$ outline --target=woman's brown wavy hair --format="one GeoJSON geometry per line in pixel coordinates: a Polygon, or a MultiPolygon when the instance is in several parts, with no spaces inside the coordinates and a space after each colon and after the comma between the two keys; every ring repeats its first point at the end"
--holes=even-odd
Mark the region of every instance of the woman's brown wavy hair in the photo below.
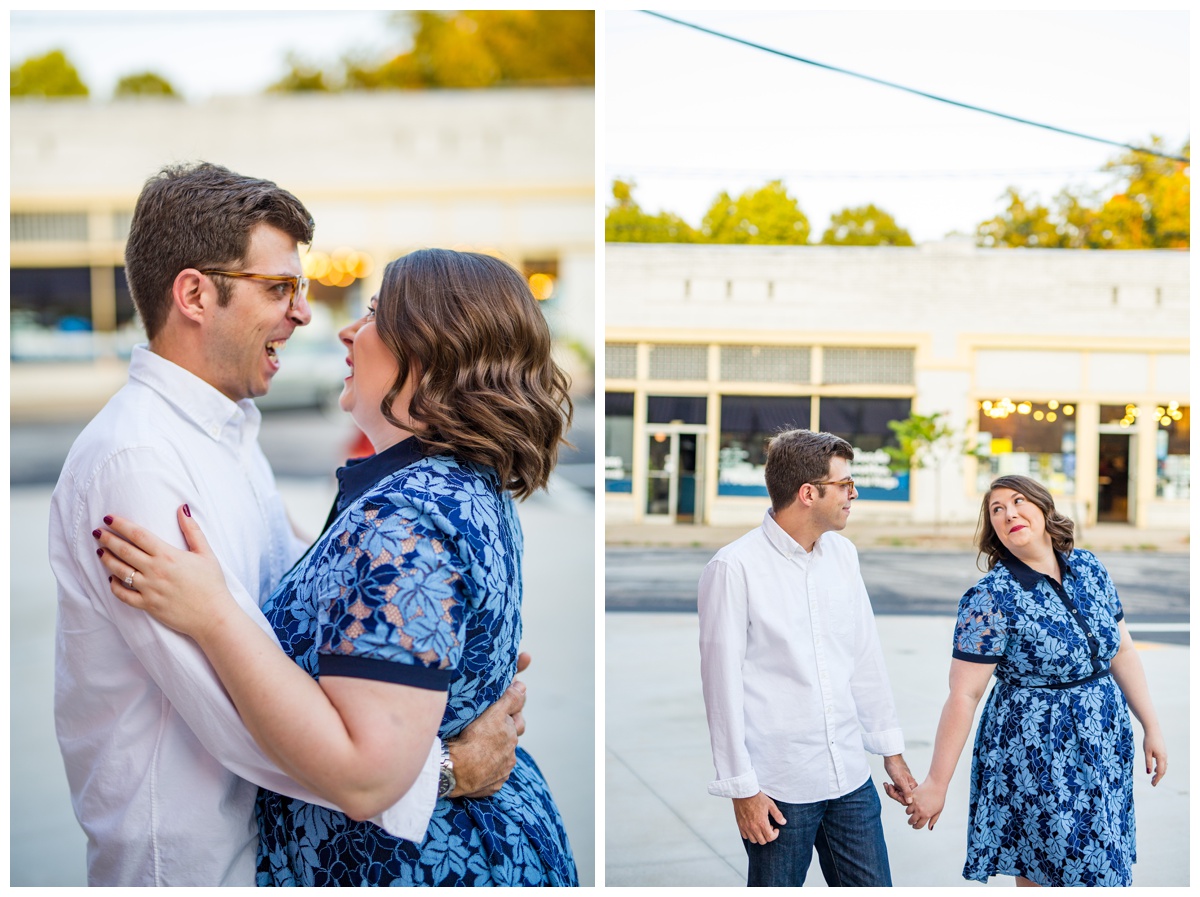
{"type": "Polygon", "coordinates": [[[1018,475],[1004,475],[993,481],[983,499],[975,540],[978,549],[977,564],[981,569],[990,570],[1008,552],[1001,542],[991,522],[988,505],[993,491],[999,488],[1006,488],[1019,493],[1041,510],[1045,518],[1046,531],[1050,536],[1054,550],[1068,556],[1072,553],[1074,541],[1074,522],[1056,510],[1052,496],[1046,488],[1031,478],[1018,475]],[[979,561],[986,556],[986,568],[979,561]]]}
{"type": "Polygon", "coordinates": [[[382,413],[394,425],[414,432],[427,454],[447,453],[494,468],[502,484],[521,500],[546,485],[553,466],[573,414],[567,374],[551,359],[551,332],[524,277],[510,265],[488,255],[427,248],[403,256],[387,265],[376,304],[376,331],[398,360],[400,373],[381,404],[382,413]],[[397,420],[391,407],[411,374],[417,378],[408,414],[411,423],[397,420]]]}

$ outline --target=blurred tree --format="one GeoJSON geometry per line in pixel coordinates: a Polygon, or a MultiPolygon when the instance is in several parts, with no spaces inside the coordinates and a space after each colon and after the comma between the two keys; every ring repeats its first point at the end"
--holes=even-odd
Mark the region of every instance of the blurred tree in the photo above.
{"type": "Polygon", "coordinates": [[[343,59],[347,89],[411,88],[477,88],[481,87],[591,85],[595,83],[595,27],[593,10],[485,10],[481,11],[416,11],[397,13],[396,21],[407,26],[412,32],[412,49],[378,65],[353,54],[343,59]]]}
{"type": "MultiPolygon", "coordinates": [[[[1183,248],[1190,247],[1190,167],[1184,163],[1130,150],[1109,161],[1104,168],[1120,176],[1106,200],[1086,192],[1065,188],[1055,197],[1053,210],[1037,203],[1034,197],[1024,198],[1014,186],[1007,191],[1008,207],[1003,213],[978,225],[977,242],[984,246],[1030,246],[1046,248],[1130,249],[1183,248]]],[[[1162,138],[1152,137],[1149,145],[1157,150],[1163,148],[1162,138]]],[[[1181,155],[1190,156],[1190,141],[1183,146],[1181,155]]]]}
{"type": "Polygon", "coordinates": [[[820,243],[828,245],[859,246],[914,246],[910,233],[897,224],[893,216],[872,204],[852,208],[848,207],[830,217],[830,225],[823,234],[820,243]]]}
{"type": "MultiPolygon", "coordinates": [[[[1123,191],[1111,197],[1100,210],[1102,244],[1104,248],[1187,248],[1190,244],[1190,172],[1186,164],[1143,153],[1129,151],[1110,161],[1105,169],[1117,172],[1125,182],[1123,191]]],[[[1164,149],[1161,137],[1152,136],[1150,144],[1153,149],[1164,149]]],[[[1179,154],[1190,157],[1190,140],[1179,154]]]]}
{"type": "Polygon", "coordinates": [[[10,96],[39,96],[44,97],[87,96],[89,91],[73,65],[61,50],[53,50],[43,55],[28,58],[16,66],[10,67],[10,96]]]}
{"type": "Polygon", "coordinates": [[[1059,236],[1048,207],[1037,203],[1035,195],[1031,194],[1028,198],[1022,197],[1016,187],[1009,187],[1006,193],[1009,205],[1001,214],[980,224],[978,230],[978,243],[983,246],[1054,248],[1059,246],[1059,236]]]}
{"type": "Polygon", "coordinates": [[[688,243],[697,242],[698,235],[693,228],[677,215],[665,211],[652,215],[643,211],[633,198],[634,182],[617,179],[613,181],[612,191],[615,202],[607,208],[605,220],[605,242],[674,243],[688,243]]]}
{"type": "Polygon", "coordinates": [[[806,244],[810,231],[810,226],[796,199],[788,194],[781,180],[773,180],[757,190],[748,190],[735,200],[723,191],[716,198],[702,220],[702,242],[750,244],[806,244]]]}
{"type": "Polygon", "coordinates": [[[885,446],[884,451],[890,456],[892,470],[899,472],[910,471],[922,468],[931,468],[934,472],[935,528],[941,525],[941,488],[942,470],[947,462],[959,455],[972,452],[964,444],[958,432],[950,422],[948,412],[935,412],[929,416],[912,412],[906,420],[890,421],[887,425],[896,435],[898,447],[885,446]]]}
{"type": "Polygon", "coordinates": [[[333,89],[327,81],[325,73],[318,67],[304,61],[296,53],[288,53],[287,58],[288,72],[278,81],[267,88],[269,92],[327,92],[333,89]]]}
{"type": "Polygon", "coordinates": [[[156,96],[175,97],[179,96],[168,80],[153,72],[144,72],[123,76],[118,82],[114,91],[114,97],[147,96],[156,96]]]}

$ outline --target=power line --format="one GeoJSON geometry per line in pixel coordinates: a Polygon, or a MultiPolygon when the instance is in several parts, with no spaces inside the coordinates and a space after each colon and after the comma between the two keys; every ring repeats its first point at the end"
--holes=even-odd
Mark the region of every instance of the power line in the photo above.
{"type": "Polygon", "coordinates": [[[641,10],[648,15],[707,34],[785,58],[906,92],[939,102],[1062,134],[1105,144],[1191,165],[1189,158],[1094,136],[1019,117],[954,100],[850,70],[806,58],[656,12],[648,10],[641,10]]]}

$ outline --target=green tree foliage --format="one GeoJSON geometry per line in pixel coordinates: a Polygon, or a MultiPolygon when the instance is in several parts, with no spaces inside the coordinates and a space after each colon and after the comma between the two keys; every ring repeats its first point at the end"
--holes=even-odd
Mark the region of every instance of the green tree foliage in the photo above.
{"type": "MultiPolygon", "coordinates": [[[[1190,246],[1190,172],[1189,165],[1130,150],[1110,161],[1105,167],[1120,177],[1111,195],[1104,199],[1089,193],[1064,189],[1056,196],[1051,207],[1040,204],[1034,195],[1022,196],[1016,187],[1008,188],[1006,209],[978,226],[977,242],[984,246],[1102,249],[1186,248],[1190,246]]],[[[1162,140],[1156,137],[1151,140],[1153,148],[1162,149],[1162,140]]],[[[1190,155],[1190,142],[1183,147],[1182,155],[1190,155]]]]}
{"type": "MultiPolygon", "coordinates": [[[[343,75],[323,77],[326,85],[358,90],[595,85],[595,15],[593,10],[484,10],[480,11],[416,11],[396,13],[396,22],[412,32],[412,48],[381,63],[353,53],[342,59],[343,75]]],[[[298,86],[313,83],[311,78],[280,82],[275,89],[329,89],[298,86]]]]}
{"type": "Polygon", "coordinates": [[[923,415],[913,412],[905,420],[888,422],[887,426],[897,435],[898,447],[883,447],[890,457],[893,470],[900,472],[922,468],[934,469],[935,526],[941,526],[941,471],[946,463],[959,455],[971,451],[962,444],[958,432],[947,420],[949,416],[943,412],[935,412],[930,415],[923,415]]]}
{"type": "Polygon", "coordinates": [[[614,180],[612,190],[614,202],[607,207],[605,222],[605,242],[672,243],[697,243],[698,233],[680,217],[669,212],[650,214],[641,209],[633,197],[633,191],[637,185],[632,181],[614,180]]]}
{"type": "Polygon", "coordinates": [[[10,96],[50,97],[87,96],[89,91],[73,65],[61,50],[53,50],[43,55],[28,58],[16,66],[10,67],[10,96]]]}
{"type": "Polygon", "coordinates": [[[830,225],[823,234],[820,243],[827,245],[858,246],[914,246],[910,233],[897,224],[893,216],[873,204],[853,208],[848,207],[831,216],[830,225]]]}
{"type": "Polygon", "coordinates": [[[1006,209],[998,215],[980,224],[978,230],[980,245],[988,246],[1053,248],[1059,245],[1057,229],[1050,209],[1036,201],[1036,196],[1022,197],[1016,187],[1009,187],[1006,193],[1008,201],[1006,209]]]}
{"type": "Polygon", "coordinates": [[[703,219],[701,229],[705,242],[747,244],[805,244],[809,237],[810,225],[797,200],[789,194],[780,180],[773,180],[757,190],[748,190],[735,200],[723,191],[713,202],[703,219]]]}
{"type": "Polygon", "coordinates": [[[114,91],[114,97],[150,96],[175,97],[179,96],[171,84],[163,77],[153,72],[143,72],[124,76],[119,79],[114,91]]]}
{"type": "Polygon", "coordinates": [[[268,87],[269,92],[328,92],[333,89],[327,81],[326,74],[318,67],[308,63],[292,52],[287,55],[288,71],[283,78],[268,87]]]}

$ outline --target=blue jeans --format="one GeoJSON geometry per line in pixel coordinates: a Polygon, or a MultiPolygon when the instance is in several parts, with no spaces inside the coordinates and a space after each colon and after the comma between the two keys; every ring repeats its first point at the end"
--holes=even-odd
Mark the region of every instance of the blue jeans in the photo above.
{"type": "Polygon", "coordinates": [[[880,817],[881,803],[872,781],[869,777],[862,787],[839,798],[811,803],[791,804],[774,800],[787,823],[778,827],[779,833],[774,841],[761,845],[742,839],[749,859],[748,886],[803,886],[815,846],[822,872],[828,885],[859,887],[892,885],[889,862],[880,817]]]}

